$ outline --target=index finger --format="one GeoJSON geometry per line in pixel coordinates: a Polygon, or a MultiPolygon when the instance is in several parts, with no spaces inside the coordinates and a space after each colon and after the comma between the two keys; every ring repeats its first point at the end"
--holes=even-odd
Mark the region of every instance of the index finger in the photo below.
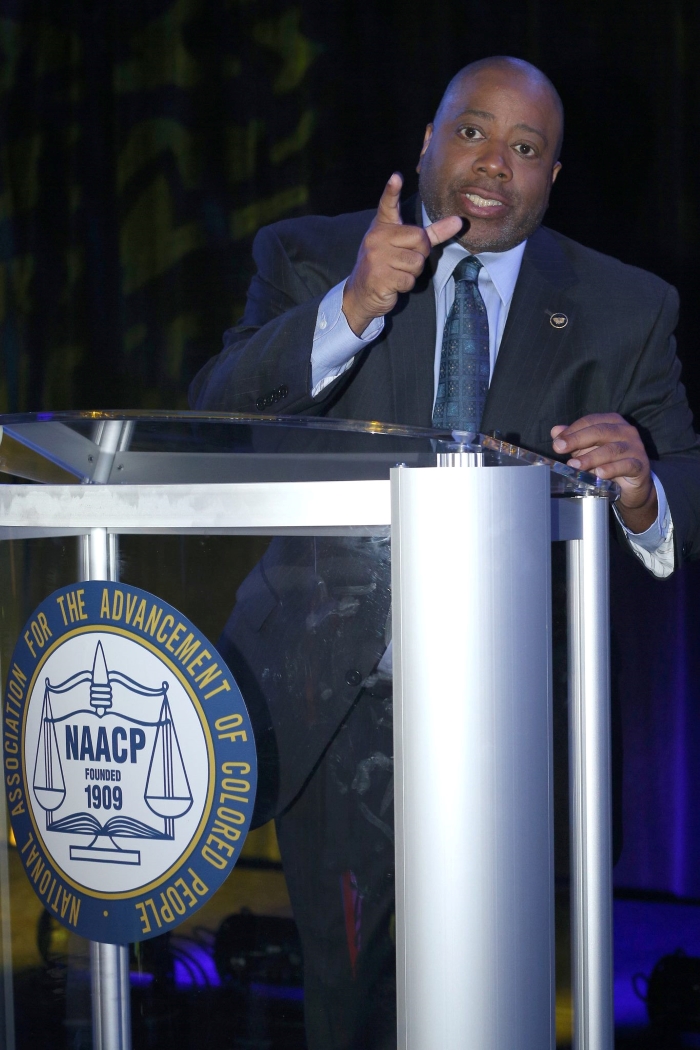
{"type": "Polygon", "coordinates": [[[617,413],[595,413],[587,415],[576,420],[569,425],[564,426],[560,425],[553,427],[550,432],[552,438],[559,437],[565,438],[587,428],[598,425],[613,424],[620,424],[625,423],[624,418],[617,413]]]}
{"type": "Polygon", "coordinates": [[[399,202],[403,184],[403,180],[400,173],[394,172],[388,181],[381,196],[377,212],[377,219],[381,222],[398,225],[402,224],[399,202]]]}
{"type": "Polygon", "coordinates": [[[578,419],[568,426],[557,426],[552,428],[551,433],[554,450],[560,453],[597,445],[609,440],[611,428],[625,425],[626,421],[616,413],[596,413],[578,419]]]}

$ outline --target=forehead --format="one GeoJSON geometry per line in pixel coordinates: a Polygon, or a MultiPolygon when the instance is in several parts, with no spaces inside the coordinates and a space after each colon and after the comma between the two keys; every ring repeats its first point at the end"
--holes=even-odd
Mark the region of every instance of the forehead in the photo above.
{"type": "Polygon", "coordinates": [[[558,109],[550,89],[546,84],[503,66],[494,66],[465,75],[451,88],[441,104],[437,123],[452,122],[468,111],[476,111],[484,115],[484,119],[511,126],[526,124],[540,129],[550,142],[556,140],[561,121],[558,109]]]}

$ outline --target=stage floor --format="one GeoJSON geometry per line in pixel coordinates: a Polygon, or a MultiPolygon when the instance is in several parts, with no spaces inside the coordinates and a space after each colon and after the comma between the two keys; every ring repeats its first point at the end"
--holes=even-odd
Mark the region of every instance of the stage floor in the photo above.
{"type": "MultiPolygon", "coordinates": [[[[151,957],[131,965],[134,1050],[168,1045],[171,1050],[200,1046],[201,1026],[206,1026],[209,1044],[218,1048],[264,1047],[268,1050],[304,1050],[302,988],[290,986],[274,1007],[275,1016],[257,1041],[252,1031],[241,1042],[229,1031],[222,1044],[217,1042],[216,1031],[230,1023],[230,994],[214,962],[214,939],[224,920],[243,911],[288,923],[292,915],[272,824],[250,835],[243,860],[212,900],[172,937],[167,992],[158,975],[159,960],[151,957]]],[[[27,881],[15,849],[9,850],[16,1050],[56,1050],[61,1046],[78,1048],[91,1046],[88,945],[55,924],[42,926],[42,907],[27,881]]],[[[678,951],[700,958],[700,905],[645,898],[630,892],[618,895],[614,901],[616,1050],[662,1050],[666,1047],[700,1047],[700,1033],[686,1032],[675,1041],[649,1029],[646,1004],[639,996],[658,959],[678,951]]],[[[557,893],[557,987],[556,1016],[557,1048],[566,1048],[571,1044],[572,1016],[569,956],[569,921],[567,893],[557,893]]],[[[259,1009],[269,1009],[270,988],[259,990],[259,1009]]]]}

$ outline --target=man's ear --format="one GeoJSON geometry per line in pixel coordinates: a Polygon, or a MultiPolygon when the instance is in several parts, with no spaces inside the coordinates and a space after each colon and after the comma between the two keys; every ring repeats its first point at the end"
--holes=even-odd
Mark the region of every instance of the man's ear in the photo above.
{"type": "Polygon", "coordinates": [[[432,137],[434,125],[431,123],[426,126],[423,143],[420,154],[419,161],[416,168],[416,172],[420,174],[421,166],[421,160],[425,153],[428,147],[432,137]]]}
{"type": "Polygon", "coordinates": [[[561,162],[557,161],[553,167],[551,179],[551,182],[553,185],[562,167],[561,162]]]}

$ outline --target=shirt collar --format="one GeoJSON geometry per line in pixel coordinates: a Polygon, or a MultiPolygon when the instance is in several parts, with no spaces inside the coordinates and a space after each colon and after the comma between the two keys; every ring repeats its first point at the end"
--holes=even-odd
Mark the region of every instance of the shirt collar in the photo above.
{"type": "MultiPolygon", "coordinates": [[[[483,252],[476,255],[494,286],[503,304],[508,307],[512,298],[522,262],[526,241],[504,252],[483,252]]],[[[468,250],[453,240],[444,245],[439,257],[433,279],[437,294],[441,293],[450,278],[455,267],[462,258],[470,254],[468,250]]],[[[430,225],[430,220],[423,206],[422,211],[424,226],[430,225]]]]}

